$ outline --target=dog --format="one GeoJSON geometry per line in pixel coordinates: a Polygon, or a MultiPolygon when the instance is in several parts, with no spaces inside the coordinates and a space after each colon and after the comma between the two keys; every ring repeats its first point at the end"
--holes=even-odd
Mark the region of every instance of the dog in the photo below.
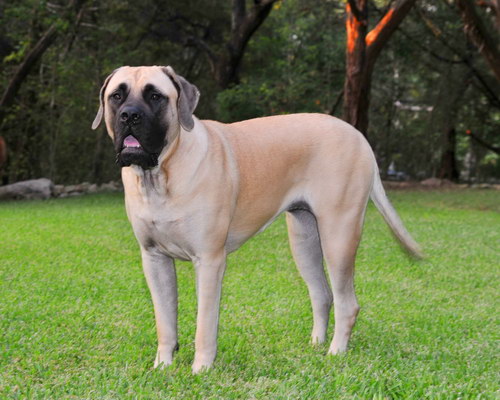
{"type": "Polygon", "coordinates": [[[319,114],[296,114],[265,117],[230,124],[198,119],[193,115],[200,96],[198,89],[168,66],[128,67],[117,68],[106,79],[99,93],[100,106],[92,126],[95,130],[104,118],[108,134],[113,141],[124,184],[126,211],[141,250],[143,268],[153,301],[158,340],[155,367],[169,365],[178,346],[177,321],[177,287],[174,259],[191,260],[195,266],[198,309],[193,372],[197,373],[212,366],[216,356],[220,297],[227,256],[285,212],[292,254],[310,294],[313,313],[312,344],[326,341],[330,310],[334,299],[335,330],[328,354],[345,352],[359,309],[354,290],[354,261],[362,230],[367,202],[370,197],[404,248],[412,255],[421,257],[420,248],[407,231],[385,195],[374,154],[364,136],[349,124],[331,116],[319,114]],[[325,274],[323,258],[329,274],[331,289],[325,274]]]}

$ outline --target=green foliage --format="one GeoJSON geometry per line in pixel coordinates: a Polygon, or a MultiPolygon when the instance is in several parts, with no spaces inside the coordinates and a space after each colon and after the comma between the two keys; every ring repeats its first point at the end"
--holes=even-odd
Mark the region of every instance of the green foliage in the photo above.
{"type": "MultiPolygon", "coordinates": [[[[469,129],[489,143],[500,146],[500,103],[495,105],[488,94],[489,89],[500,93],[499,82],[495,82],[491,73],[482,58],[466,39],[463,30],[463,25],[456,11],[444,2],[423,2],[419,3],[419,12],[411,12],[399,29],[400,33],[393,36],[382,53],[376,65],[372,87],[369,138],[376,152],[382,172],[393,160],[398,168],[420,179],[437,174],[444,146],[443,138],[447,125],[454,126],[457,133],[457,161],[464,180],[475,178],[480,180],[488,177],[498,179],[499,175],[490,168],[487,173],[481,160],[488,152],[471,141],[464,133],[469,129]],[[456,104],[449,105],[450,98],[461,93],[456,104]],[[489,88],[480,83],[479,79],[485,79],[489,88]]],[[[494,159],[500,160],[499,156],[490,154],[494,159]]]]}
{"type": "Polygon", "coordinates": [[[242,72],[244,78],[240,84],[217,95],[218,112],[217,116],[224,121],[231,122],[246,118],[277,114],[300,112],[318,112],[329,113],[336,98],[342,89],[344,72],[343,68],[344,40],[345,36],[341,18],[337,11],[337,5],[333,2],[320,3],[313,1],[303,2],[293,0],[284,2],[270,14],[265,24],[250,42],[247,56],[242,72]]]}
{"type": "MultiPolygon", "coordinates": [[[[196,114],[201,118],[217,119],[228,122],[267,115],[300,112],[322,112],[341,117],[345,51],[344,2],[335,0],[279,1],[248,43],[240,70],[241,83],[221,92],[215,83],[206,52],[193,39],[200,39],[216,56],[225,52],[231,24],[231,2],[219,0],[196,0],[167,2],[155,0],[132,2],[128,0],[86,1],[81,13],[67,7],[68,1],[19,0],[0,5],[0,88],[4,89],[27,53],[51,25],[57,25],[58,37],[24,82],[14,104],[9,110],[0,127],[9,149],[9,160],[4,172],[11,181],[44,176],[60,183],[91,181],[100,182],[118,178],[119,170],[114,164],[113,149],[103,130],[92,132],[90,126],[98,106],[97,94],[104,79],[113,69],[122,65],[170,65],[200,88],[202,94],[196,114]],[[2,53],[4,41],[9,44],[7,53],[2,53]]],[[[450,76],[448,86],[453,87],[464,85],[465,89],[457,105],[454,123],[457,133],[457,155],[463,179],[499,179],[500,157],[470,141],[463,133],[469,129],[493,146],[500,147],[500,122],[499,87],[481,56],[467,41],[457,12],[445,2],[418,1],[418,11],[411,12],[383,51],[376,65],[372,83],[369,138],[384,173],[391,162],[414,178],[424,178],[436,174],[443,149],[443,127],[449,115],[444,99],[449,92],[444,78],[450,76]],[[421,111],[411,110],[417,105],[421,111]]],[[[370,29],[374,26],[390,2],[379,0],[370,3],[370,29]]]]}
{"type": "MultiPolygon", "coordinates": [[[[228,258],[221,303],[219,354],[212,371],[198,376],[191,376],[196,310],[195,281],[192,265],[178,262],[180,349],[172,366],[164,372],[151,369],[157,347],[152,304],[140,266],[139,249],[125,214],[122,195],[100,195],[36,202],[0,203],[0,293],[0,327],[2,335],[0,350],[0,398],[81,399],[385,399],[495,399],[498,391],[498,280],[499,206],[497,193],[486,191],[453,191],[449,192],[393,192],[390,196],[410,231],[423,246],[429,258],[414,264],[400,250],[374,207],[369,206],[363,238],[357,259],[356,288],[361,309],[348,354],[336,357],[325,357],[328,344],[315,348],[309,344],[312,319],[307,289],[294,265],[287,242],[283,217],[228,258]]],[[[332,339],[333,321],[328,332],[332,339]]]]}

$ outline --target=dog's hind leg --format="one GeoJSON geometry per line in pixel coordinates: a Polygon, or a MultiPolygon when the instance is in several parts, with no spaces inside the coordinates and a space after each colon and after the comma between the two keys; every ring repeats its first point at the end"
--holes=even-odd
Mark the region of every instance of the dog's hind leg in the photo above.
{"type": "Polygon", "coordinates": [[[297,266],[300,273],[307,285],[311,300],[313,315],[312,343],[317,344],[322,343],[326,340],[326,336],[330,311],[332,303],[332,293],[327,281],[323,265],[323,257],[316,220],[313,214],[306,210],[294,210],[296,211],[286,213],[289,237],[292,253],[297,266]]]}
{"type": "Polygon", "coordinates": [[[318,218],[318,226],[323,251],[332,287],[334,302],[335,330],[333,340],[329,349],[329,354],[335,354],[346,351],[351,333],[356,320],[359,308],[354,289],[354,264],[356,252],[360,241],[365,210],[350,208],[346,210],[337,210],[336,215],[322,216],[318,218]]]}

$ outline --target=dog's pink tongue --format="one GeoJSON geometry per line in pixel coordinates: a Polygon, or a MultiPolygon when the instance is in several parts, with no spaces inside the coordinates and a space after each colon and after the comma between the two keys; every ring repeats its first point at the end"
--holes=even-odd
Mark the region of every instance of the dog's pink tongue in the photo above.
{"type": "Polygon", "coordinates": [[[140,147],[140,144],[135,137],[134,137],[130,135],[124,139],[124,147],[140,147]]]}

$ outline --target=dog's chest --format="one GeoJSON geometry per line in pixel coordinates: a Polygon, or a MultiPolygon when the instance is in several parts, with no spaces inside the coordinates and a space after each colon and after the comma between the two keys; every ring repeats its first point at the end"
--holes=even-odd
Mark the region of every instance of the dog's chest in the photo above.
{"type": "Polygon", "coordinates": [[[189,227],[191,223],[191,219],[186,210],[173,204],[163,197],[155,195],[147,195],[136,198],[126,195],[126,203],[127,213],[137,239],[143,248],[147,250],[156,249],[174,258],[188,260],[192,258],[193,254],[193,246],[189,232],[189,227]]]}

